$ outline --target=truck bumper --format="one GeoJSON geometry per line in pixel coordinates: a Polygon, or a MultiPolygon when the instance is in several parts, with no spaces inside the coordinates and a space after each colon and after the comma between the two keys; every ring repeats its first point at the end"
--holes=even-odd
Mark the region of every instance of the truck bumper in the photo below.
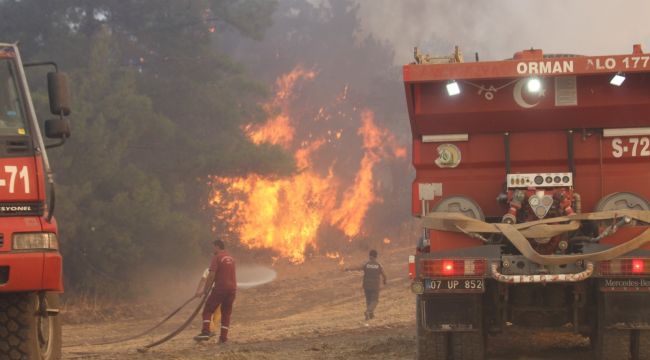
{"type": "Polygon", "coordinates": [[[53,252],[22,252],[0,253],[0,292],[40,291],[41,290],[63,292],[62,271],[62,258],[59,252],[51,251],[53,252]]]}

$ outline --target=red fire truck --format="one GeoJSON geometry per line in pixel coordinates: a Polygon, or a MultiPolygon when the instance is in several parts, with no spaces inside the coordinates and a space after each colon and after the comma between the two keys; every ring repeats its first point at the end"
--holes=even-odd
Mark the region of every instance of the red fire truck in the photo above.
{"type": "Polygon", "coordinates": [[[58,293],[63,292],[62,275],[62,259],[58,249],[57,226],[53,217],[54,201],[53,176],[45,148],[61,145],[70,134],[68,122],[63,116],[70,114],[67,86],[64,75],[55,71],[47,74],[50,105],[51,112],[58,118],[44,121],[46,137],[61,139],[55,143],[46,144],[43,139],[30,93],[24,69],[30,66],[53,66],[56,70],[56,64],[50,62],[46,63],[23,64],[16,44],[0,44],[0,359],[44,360],[59,359],[61,351],[61,330],[59,316],[58,293]]]}
{"type": "Polygon", "coordinates": [[[418,359],[483,359],[488,335],[519,330],[528,327],[554,327],[589,337],[597,359],[650,359],[650,134],[650,55],[634,44],[632,54],[606,56],[552,55],[535,48],[515,53],[511,60],[464,62],[458,49],[452,56],[435,58],[415,52],[416,61],[402,68],[413,142],[412,161],[417,174],[412,186],[412,214],[422,218],[423,231],[414,255],[409,257],[409,271],[416,300],[418,359]]]}

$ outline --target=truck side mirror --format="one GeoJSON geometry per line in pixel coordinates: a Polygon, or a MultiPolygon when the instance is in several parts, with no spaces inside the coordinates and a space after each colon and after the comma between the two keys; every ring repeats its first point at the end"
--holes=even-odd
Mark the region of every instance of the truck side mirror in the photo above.
{"type": "Polygon", "coordinates": [[[45,121],[45,131],[46,137],[50,138],[54,138],[63,139],[70,137],[70,133],[71,135],[69,120],[62,118],[58,118],[54,119],[50,119],[45,121]]]}
{"type": "MultiPolygon", "coordinates": [[[[50,107],[51,113],[55,115],[67,116],[71,113],[70,106],[70,97],[67,82],[67,77],[64,73],[56,72],[49,72],[47,75],[48,88],[50,107]]],[[[68,127],[68,133],[69,131],[69,125],[68,127]]]]}

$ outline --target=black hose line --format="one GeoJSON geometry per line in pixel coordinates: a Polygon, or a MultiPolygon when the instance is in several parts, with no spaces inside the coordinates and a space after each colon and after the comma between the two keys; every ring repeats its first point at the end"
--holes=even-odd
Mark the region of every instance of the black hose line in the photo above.
{"type": "MultiPolygon", "coordinates": [[[[193,296],[190,298],[155,325],[148,329],[138,334],[132,336],[116,339],[106,341],[97,343],[87,344],[80,344],[66,345],[62,347],[72,347],[84,345],[96,346],[113,344],[118,343],[124,342],[136,339],[144,336],[150,333],[161,326],[174,316],[184,308],[197,297],[193,296]]],[[[199,308],[205,302],[206,296],[204,296],[199,305],[199,308]]]]}
{"type": "Polygon", "coordinates": [[[137,349],[137,351],[143,353],[147,351],[151,348],[159,345],[173,338],[189,326],[199,312],[203,306],[208,296],[208,293],[205,293],[200,302],[189,318],[178,328],[164,337],[160,339],[142,347],[137,349]]]}

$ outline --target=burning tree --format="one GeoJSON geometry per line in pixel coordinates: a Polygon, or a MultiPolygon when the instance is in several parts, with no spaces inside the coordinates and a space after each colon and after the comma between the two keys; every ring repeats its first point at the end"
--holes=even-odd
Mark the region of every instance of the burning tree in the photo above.
{"type": "Polygon", "coordinates": [[[373,170],[379,162],[389,159],[406,157],[406,149],[398,145],[392,133],[376,125],[373,112],[368,109],[359,109],[353,106],[350,115],[345,110],[349,86],[344,86],[342,92],[331,106],[322,106],[312,119],[296,118],[293,109],[296,104],[296,94],[303,83],[317,81],[317,73],[298,66],[294,70],[277,78],[275,98],[263,107],[272,114],[262,125],[248,125],[245,129],[249,137],[256,143],[269,143],[281,146],[286,150],[293,153],[298,171],[291,176],[278,178],[261,176],[256,174],[240,177],[212,177],[214,192],[211,203],[216,209],[217,218],[228,232],[237,236],[241,243],[251,248],[269,248],[297,263],[304,261],[306,248],[319,249],[319,230],[324,226],[330,226],[339,230],[342,237],[353,239],[362,233],[364,220],[371,205],[383,201],[376,192],[373,170]],[[337,162],[346,157],[360,157],[353,180],[349,180],[337,170],[337,162]],[[350,120],[355,120],[359,125],[355,133],[347,134],[344,129],[349,128],[350,120]],[[339,146],[340,142],[347,138],[354,145],[339,146]],[[318,133],[313,128],[321,128],[318,133]]]}

